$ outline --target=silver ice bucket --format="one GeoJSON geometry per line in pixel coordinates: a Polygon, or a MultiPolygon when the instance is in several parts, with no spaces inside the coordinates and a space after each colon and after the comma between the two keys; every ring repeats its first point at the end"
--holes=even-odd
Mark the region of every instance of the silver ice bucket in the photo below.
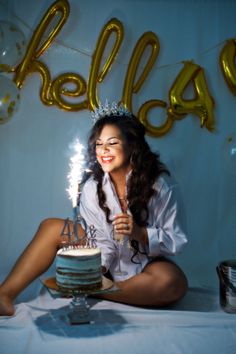
{"type": "Polygon", "coordinates": [[[232,260],[227,260],[220,262],[216,268],[219,278],[220,304],[221,306],[224,311],[230,313],[236,313],[236,259],[232,260]]]}

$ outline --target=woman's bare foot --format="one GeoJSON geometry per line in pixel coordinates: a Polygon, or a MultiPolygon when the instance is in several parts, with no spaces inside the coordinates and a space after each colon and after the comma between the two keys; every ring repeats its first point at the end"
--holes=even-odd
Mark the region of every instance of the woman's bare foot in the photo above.
{"type": "Polygon", "coordinates": [[[14,314],[15,310],[14,305],[12,300],[9,296],[0,293],[0,316],[12,316],[14,314]]]}

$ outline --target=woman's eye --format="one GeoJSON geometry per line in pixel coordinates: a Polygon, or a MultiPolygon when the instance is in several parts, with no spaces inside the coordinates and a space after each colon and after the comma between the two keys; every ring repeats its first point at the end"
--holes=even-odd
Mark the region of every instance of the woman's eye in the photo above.
{"type": "Polygon", "coordinates": [[[98,142],[96,142],[95,146],[98,148],[102,148],[104,146],[112,146],[117,145],[120,143],[117,141],[110,141],[106,143],[98,142]]]}

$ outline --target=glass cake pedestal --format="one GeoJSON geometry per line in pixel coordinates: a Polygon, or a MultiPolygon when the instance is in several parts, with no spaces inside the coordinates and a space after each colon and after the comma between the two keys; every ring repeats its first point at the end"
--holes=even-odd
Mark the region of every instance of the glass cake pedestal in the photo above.
{"type": "Polygon", "coordinates": [[[69,307],[69,311],[66,316],[68,321],[71,325],[82,324],[86,324],[91,323],[90,307],[87,301],[87,296],[91,295],[95,295],[114,292],[119,290],[117,286],[109,279],[103,276],[102,277],[102,284],[100,288],[95,290],[85,290],[87,291],[75,290],[71,291],[61,290],[57,285],[55,277],[45,279],[41,279],[42,284],[46,287],[52,297],[72,297],[72,299],[69,307]]]}

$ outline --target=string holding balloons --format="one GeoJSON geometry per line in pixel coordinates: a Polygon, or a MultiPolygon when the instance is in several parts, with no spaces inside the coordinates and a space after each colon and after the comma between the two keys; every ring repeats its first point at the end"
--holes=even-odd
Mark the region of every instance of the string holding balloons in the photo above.
{"type": "Polygon", "coordinates": [[[13,115],[18,109],[20,101],[20,94],[19,90],[16,85],[12,80],[7,77],[3,75],[0,75],[0,123],[2,124],[8,122],[13,115]]]}

